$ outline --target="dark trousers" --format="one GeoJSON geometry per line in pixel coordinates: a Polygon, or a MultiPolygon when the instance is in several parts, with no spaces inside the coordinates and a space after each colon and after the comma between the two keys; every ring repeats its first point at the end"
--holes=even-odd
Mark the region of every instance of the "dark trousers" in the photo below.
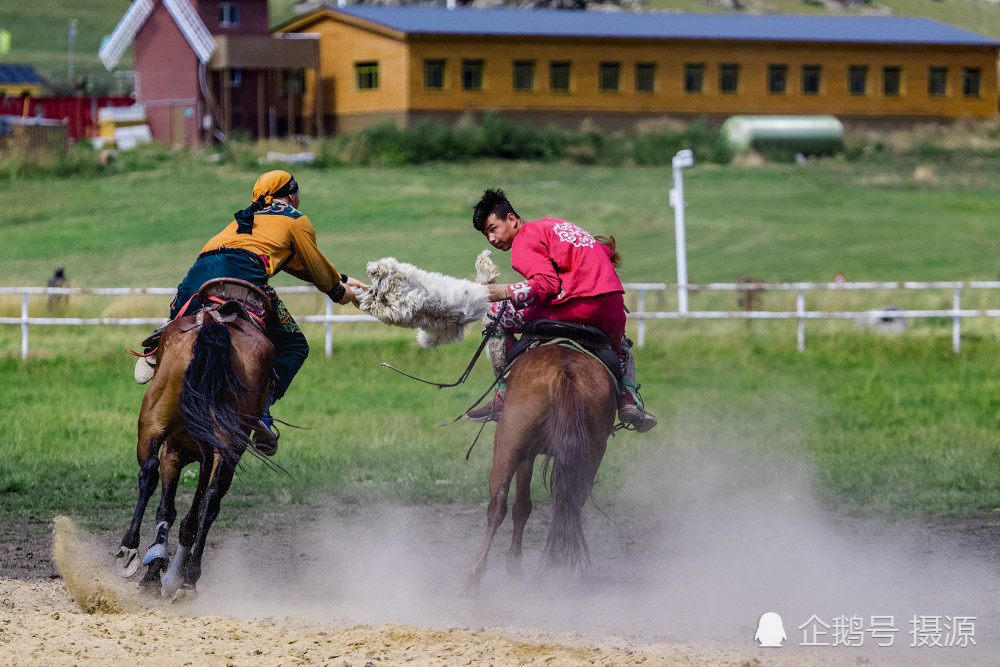
{"type": "MultiPolygon", "coordinates": [[[[171,304],[169,318],[174,320],[179,312],[204,283],[214,278],[227,277],[245,280],[259,286],[272,297],[272,310],[265,322],[265,334],[275,347],[275,372],[277,377],[273,390],[274,401],[283,396],[308,355],[309,347],[306,338],[283,303],[267,283],[267,274],[257,257],[248,251],[230,250],[223,253],[205,254],[196,261],[178,287],[177,295],[171,304]]],[[[192,303],[184,314],[191,314],[197,306],[192,303]]]]}

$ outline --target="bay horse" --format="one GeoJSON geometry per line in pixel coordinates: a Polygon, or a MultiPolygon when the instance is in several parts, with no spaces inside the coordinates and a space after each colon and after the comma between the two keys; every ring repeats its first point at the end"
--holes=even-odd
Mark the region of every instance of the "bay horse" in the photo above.
{"type": "Polygon", "coordinates": [[[523,531],[532,510],[530,488],[536,456],[544,456],[543,476],[551,472],[548,484],[552,499],[552,519],[541,561],[541,568],[589,571],[590,560],[583,527],[582,507],[589,497],[615,423],[618,391],[616,380],[603,362],[579,349],[565,344],[547,344],[529,349],[514,360],[510,368],[503,410],[495,431],[493,461],[489,479],[489,499],[486,534],[469,570],[465,593],[476,594],[487,568],[489,550],[498,529],[506,515],[508,495],[516,475],[516,494],[512,512],[513,534],[506,561],[507,574],[517,574],[521,568],[523,531]]]}
{"type": "Polygon", "coordinates": [[[268,296],[251,284],[224,278],[207,282],[199,292],[196,303],[215,303],[214,307],[175,319],[165,326],[158,340],[156,369],[142,401],[138,423],[137,457],[139,466],[139,495],[132,520],[115,558],[119,574],[130,578],[139,567],[138,549],[142,519],[159,477],[161,492],[153,540],[142,561],[148,568],[140,584],[143,589],[167,597],[195,596],[208,533],[245,451],[261,454],[250,439],[250,431],[265,409],[274,360],[274,348],[261,329],[270,307],[268,296]],[[167,547],[169,531],[177,516],[175,500],[181,470],[192,462],[199,465],[197,485],[189,512],[181,522],[178,536],[179,546],[171,562],[167,547]],[[240,294],[235,300],[212,295],[240,294]]]}

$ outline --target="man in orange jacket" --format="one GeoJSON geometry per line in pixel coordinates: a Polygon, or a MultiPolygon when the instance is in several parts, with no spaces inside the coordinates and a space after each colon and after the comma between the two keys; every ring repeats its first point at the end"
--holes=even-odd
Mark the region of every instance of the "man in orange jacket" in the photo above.
{"type": "MultiPolygon", "coordinates": [[[[268,284],[268,279],[281,271],[313,284],[338,304],[357,303],[353,288],[367,289],[367,285],[338,271],[318,249],[313,225],[299,209],[298,183],[289,172],[277,170],[262,174],[254,184],[251,206],[236,213],[229,225],[205,244],[198,258],[178,287],[177,294],[170,308],[170,319],[175,319],[206,281],[221,277],[237,278],[256,284],[272,297],[272,313],[265,322],[265,334],[275,347],[275,382],[268,403],[273,403],[284,395],[309,352],[307,340],[283,303],[268,284]]],[[[278,436],[268,409],[255,431],[254,439],[260,444],[276,447],[278,436]]]]}

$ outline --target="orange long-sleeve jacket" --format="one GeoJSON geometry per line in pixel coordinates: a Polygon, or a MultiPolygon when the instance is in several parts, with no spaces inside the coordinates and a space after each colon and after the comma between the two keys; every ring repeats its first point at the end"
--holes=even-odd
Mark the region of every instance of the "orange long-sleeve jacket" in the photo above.
{"type": "Polygon", "coordinates": [[[318,249],[314,228],[307,216],[286,203],[276,201],[254,215],[252,234],[237,233],[238,224],[235,219],[221,232],[206,243],[201,252],[216,250],[220,247],[246,249],[261,258],[269,277],[284,271],[297,278],[313,284],[322,292],[329,293],[341,280],[342,276],[318,249]]]}

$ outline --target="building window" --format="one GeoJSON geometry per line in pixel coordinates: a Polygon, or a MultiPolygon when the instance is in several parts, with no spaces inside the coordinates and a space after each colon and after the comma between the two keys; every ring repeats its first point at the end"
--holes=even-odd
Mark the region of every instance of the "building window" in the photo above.
{"type": "Polygon", "coordinates": [[[685,67],[684,88],[687,93],[699,93],[703,92],[705,63],[686,63],[685,67]]]}
{"type": "Polygon", "coordinates": [[[724,63],[719,65],[719,92],[725,94],[734,94],[738,92],[739,86],[739,65],[734,63],[724,63]]]}
{"type": "Polygon", "coordinates": [[[803,65],[802,70],[802,95],[814,96],[820,94],[821,80],[821,65],[803,65]]]}
{"type": "Polygon", "coordinates": [[[356,78],[356,86],[358,90],[377,90],[379,86],[379,70],[377,61],[368,61],[364,62],[356,62],[354,66],[356,78]]]}
{"type": "Polygon", "coordinates": [[[445,85],[445,59],[424,59],[424,87],[428,90],[443,90],[445,85]]]}
{"type": "Polygon", "coordinates": [[[550,90],[554,92],[568,92],[570,89],[570,62],[566,61],[552,61],[550,64],[550,90]]]}
{"type": "Polygon", "coordinates": [[[767,89],[770,94],[785,94],[787,90],[787,80],[788,66],[784,64],[769,64],[767,68],[767,89]]]}
{"type": "Polygon", "coordinates": [[[859,96],[863,96],[867,94],[867,87],[868,67],[864,65],[851,65],[848,69],[848,91],[850,95],[859,96]]]}
{"type": "Polygon", "coordinates": [[[602,62],[599,66],[599,90],[606,92],[615,92],[619,90],[620,66],[620,62],[602,62]]]}
{"type": "Polygon", "coordinates": [[[930,67],[928,78],[928,95],[938,97],[947,95],[947,67],[930,67]]]}
{"type": "Polygon", "coordinates": [[[227,2],[218,4],[218,22],[221,27],[234,27],[239,25],[239,4],[231,2],[227,2]]]}
{"type": "Polygon", "coordinates": [[[462,61],[462,85],[464,90],[482,90],[483,81],[484,61],[481,59],[467,59],[462,61]]]}
{"type": "Polygon", "coordinates": [[[285,95],[301,95],[305,93],[306,74],[304,69],[296,69],[294,70],[284,70],[284,79],[285,95]]]}
{"type": "Polygon", "coordinates": [[[882,68],[882,92],[884,96],[893,97],[898,97],[901,93],[901,68],[897,66],[887,66],[882,68]]]}
{"type": "Polygon", "coordinates": [[[981,72],[980,68],[963,68],[962,73],[962,92],[964,97],[979,98],[981,72]]]}
{"type": "Polygon", "coordinates": [[[635,67],[635,81],[636,91],[642,93],[650,93],[655,91],[655,81],[656,67],[655,63],[637,63],[635,67]]]}
{"type": "Polygon", "coordinates": [[[535,65],[534,61],[515,61],[513,65],[513,88],[517,91],[532,91],[534,88],[534,73],[535,65]]]}

